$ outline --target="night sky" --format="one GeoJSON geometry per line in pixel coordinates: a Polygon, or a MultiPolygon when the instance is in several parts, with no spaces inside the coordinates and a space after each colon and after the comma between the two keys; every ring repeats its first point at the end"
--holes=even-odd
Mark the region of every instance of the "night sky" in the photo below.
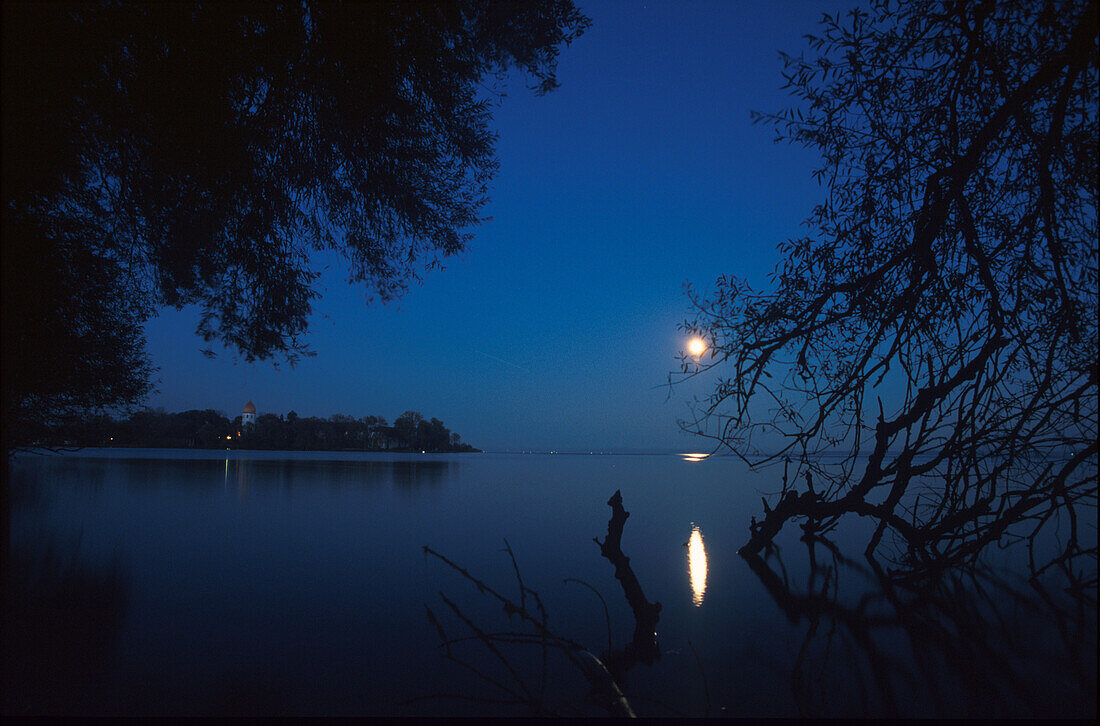
{"type": "Polygon", "coordinates": [[[172,411],[213,408],[233,418],[250,399],[261,413],[384,415],[390,422],[407,409],[441,419],[467,442],[489,451],[691,451],[706,446],[677,427],[691,397],[706,391],[702,381],[669,389],[666,381],[687,341],[676,325],[691,314],[683,284],[708,292],[720,274],[733,274],[763,288],[779,259],[775,245],[795,235],[823,192],[810,175],[819,160],[812,152],[774,141],[774,129],[750,123],[749,110],[774,111],[794,101],[781,87],[779,51],[800,52],[824,11],[835,12],[848,6],[805,1],[727,2],[577,2],[593,26],[560,56],[558,90],[539,98],[515,82],[495,115],[500,169],[492,183],[484,223],[464,254],[429,272],[398,302],[365,304],[366,289],[346,284],[346,273],[333,266],[323,274],[307,342],[317,354],[296,364],[245,363],[223,348],[213,361],[202,356],[203,341],[194,334],[197,310],[165,311],[146,328],[158,389],[146,403],[172,411]]]}

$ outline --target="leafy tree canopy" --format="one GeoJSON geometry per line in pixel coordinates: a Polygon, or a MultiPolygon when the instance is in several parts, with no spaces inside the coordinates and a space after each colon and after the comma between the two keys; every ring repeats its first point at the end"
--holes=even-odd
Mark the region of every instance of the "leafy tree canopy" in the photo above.
{"type": "Polygon", "coordinates": [[[487,182],[496,168],[490,110],[503,94],[500,82],[511,68],[520,71],[540,95],[554,88],[557,54],[589,26],[570,0],[331,3],[304,1],[293,3],[3,3],[3,300],[5,441],[15,441],[31,415],[61,417],[91,406],[137,402],[146,393],[149,370],[139,326],[160,306],[200,305],[199,333],[208,343],[219,340],[251,360],[308,353],[302,341],[315,292],[310,252],[328,249],[343,255],[352,283],[363,283],[384,300],[401,294],[421,270],[463,249],[486,201],[487,182]]]}
{"type": "Polygon", "coordinates": [[[684,327],[709,339],[711,354],[697,368],[722,374],[689,428],[718,439],[754,464],[791,461],[780,495],[753,526],[746,553],[758,552],[791,520],[812,536],[830,531],[844,515],[857,514],[877,522],[868,553],[890,532],[901,571],[914,576],[975,559],[986,546],[1016,535],[1031,543],[1035,573],[1060,569],[1078,590],[1096,584],[1098,207],[1097,167],[1098,19],[1095,0],[1025,0],[1017,2],[875,1],[871,10],[824,18],[821,34],[809,36],[809,56],[785,56],[787,86],[801,103],[786,112],[757,116],[785,139],[821,151],[825,198],[807,221],[812,233],[779,246],[784,255],[770,291],[758,292],[733,277],[722,278],[710,298],[693,296],[699,316],[684,327]],[[1078,519],[1091,509],[1091,526],[1078,519]]]}

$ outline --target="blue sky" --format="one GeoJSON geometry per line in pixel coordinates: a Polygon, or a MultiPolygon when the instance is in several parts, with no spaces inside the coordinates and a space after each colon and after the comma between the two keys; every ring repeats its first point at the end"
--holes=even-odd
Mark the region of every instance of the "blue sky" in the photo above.
{"type": "Polygon", "coordinates": [[[145,327],[159,390],[147,402],[171,411],[211,407],[234,417],[248,399],[263,413],[382,415],[391,421],[408,409],[439,418],[471,444],[488,450],[629,451],[695,450],[704,445],[678,428],[690,398],[706,392],[705,380],[670,389],[666,384],[686,340],[676,325],[690,314],[684,282],[708,291],[719,274],[733,274],[761,287],[779,260],[775,245],[802,232],[801,222],[823,194],[810,175],[818,160],[810,151],[773,142],[773,129],[750,123],[750,110],[773,111],[793,102],[781,87],[779,50],[798,53],[823,13],[848,7],[796,0],[727,2],[577,2],[593,22],[588,32],[560,55],[558,90],[540,98],[515,83],[495,115],[500,169],[491,186],[487,217],[464,254],[429,273],[395,304],[365,303],[366,290],[346,284],[346,274],[330,267],[323,276],[307,342],[318,354],[297,364],[245,363],[226,350],[211,361],[202,356],[195,310],[165,311],[145,327]]]}

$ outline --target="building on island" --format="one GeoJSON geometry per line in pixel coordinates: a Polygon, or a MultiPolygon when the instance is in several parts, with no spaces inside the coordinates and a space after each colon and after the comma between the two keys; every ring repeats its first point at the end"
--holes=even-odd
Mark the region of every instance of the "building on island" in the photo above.
{"type": "Polygon", "coordinates": [[[251,401],[248,401],[243,408],[242,413],[242,427],[254,424],[256,416],[256,409],[254,405],[251,401]]]}

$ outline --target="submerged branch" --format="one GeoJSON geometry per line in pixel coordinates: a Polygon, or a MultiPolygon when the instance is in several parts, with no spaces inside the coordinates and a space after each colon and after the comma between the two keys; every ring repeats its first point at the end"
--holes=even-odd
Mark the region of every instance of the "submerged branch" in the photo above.
{"type": "Polygon", "coordinates": [[[661,609],[661,603],[648,601],[632,568],[629,559],[621,550],[621,540],[625,522],[629,515],[622,506],[622,493],[618,489],[607,502],[612,509],[612,516],[608,524],[608,533],[602,544],[597,537],[592,539],[600,548],[601,554],[615,566],[615,576],[620,582],[635,619],[635,628],[632,642],[627,649],[628,655],[641,662],[650,663],[658,659],[660,655],[656,635],[656,627],[661,609]]]}

